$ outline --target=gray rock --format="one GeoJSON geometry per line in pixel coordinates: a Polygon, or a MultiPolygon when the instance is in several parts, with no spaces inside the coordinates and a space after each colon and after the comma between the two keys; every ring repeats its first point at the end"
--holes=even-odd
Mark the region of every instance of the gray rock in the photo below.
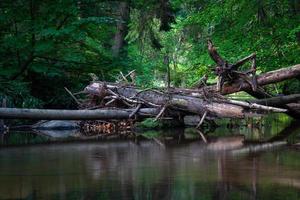
{"type": "Polygon", "coordinates": [[[37,123],[32,126],[34,128],[32,129],[43,130],[71,130],[78,129],[80,128],[79,123],[79,121],[63,120],[53,120],[47,121],[49,120],[45,120],[37,123]]]}
{"type": "Polygon", "coordinates": [[[52,138],[56,139],[55,138],[59,139],[60,138],[76,138],[80,137],[80,134],[78,130],[74,129],[71,129],[67,130],[35,130],[36,133],[40,135],[42,135],[52,138]]]}
{"type": "Polygon", "coordinates": [[[186,115],[188,116],[184,116],[184,124],[187,126],[195,126],[199,123],[200,119],[201,118],[197,115],[186,115]]]}

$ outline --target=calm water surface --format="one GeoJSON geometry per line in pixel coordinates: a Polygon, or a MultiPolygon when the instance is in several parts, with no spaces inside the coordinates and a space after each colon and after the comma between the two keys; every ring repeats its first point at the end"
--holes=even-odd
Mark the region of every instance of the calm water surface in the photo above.
{"type": "Polygon", "coordinates": [[[190,134],[186,134],[186,139],[163,138],[157,138],[138,140],[121,140],[67,143],[59,144],[49,144],[29,145],[14,147],[0,147],[0,199],[282,199],[293,200],[300,199],[300,151],[298,148],[280,144],[260,149],[258,145],[255,151],[248,151],[246,146],[241,142],[241,136],[220,138],[209,144],[205,144],[199,139],[188,139],[190,134]]]}

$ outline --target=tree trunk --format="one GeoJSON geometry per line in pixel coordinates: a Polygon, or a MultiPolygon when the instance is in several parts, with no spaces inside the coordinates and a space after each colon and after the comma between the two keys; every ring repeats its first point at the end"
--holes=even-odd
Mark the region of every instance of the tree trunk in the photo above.
{"type": "Polygon", "coordinates": [[[250,101],[251,103],[255,103],[263,105],[272,106],[279,106],[279,107],[284,105],[285,104],[296,102],[300,101],[300,94],[291,94],[293,95],[281,96],[273,97],[265,99],[258,99],[250,101]]]}
{"type": "Polygon", "coordinates": [[[122,49],[126,43],[125,38],[127,34],[128,30],[128,23],[130,15],[130,8],[128,2],[124,1],[120,2],[119,3],[119,15],[116,29],[117,28],[114,38],[114,42],[112,48],[112,50],[113,56],[118,57],[122,49]]]}
{"type": "MultiPolygon", "coordinates": [[[[106,90],[105,94],[112,94],[114,97],[127,102],[128,103],[133,103],[138,104],[142,103],[146,105],[154,106],[159,107],[162,109],[165,107],[175,110],[201,115],[207,112],[210,117],[218,117],[243,118],[246,116],[252,115],[255,108],[252,105],[244,103],[222,100],[208,99],[184,95],[174,93],[170,91],[166,92],[162,92],[153,90],[139,90],[133,87],[116,85],[99,82],[96,82],[91,84],[85,88],[85,92],[91,95],[97,95],[101,91],[106,90]]],[[[285,110],[279,110],[273,109],[274,112],[285,112],[285,110]]],[[[268,112],[270,108],[258,108],[268,112]]]]}
{"type": "MultiPolygon", "coordinates": [[[[8,108],[0,108],[0,118],[7,119],[33,119],[56,120],[99,120],[104,119],[102,120],[109,119],[128,119],[130,114],[135,110],[133,109],[111,109],[89,110],[60,110],[38,109],[30,109],[8,108]]],[[[147,117],[152,116],[158,114],[159,110],[155,108],[142,108],[135,114],[139,117],[147,117]]]]}

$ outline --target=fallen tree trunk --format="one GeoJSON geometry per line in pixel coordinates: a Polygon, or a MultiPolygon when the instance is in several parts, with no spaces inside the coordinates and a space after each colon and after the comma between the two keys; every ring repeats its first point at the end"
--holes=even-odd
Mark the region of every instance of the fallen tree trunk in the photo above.
{"type": "Polygon", "coordinates": [[[247,91],[253,95],[265,97],[269,95],[264,92],[262,86],[269,84],[278,82],[300,76],[300,65],[297,65],[269,72],[256,76],[256,54],[254,53],[232,64],[222,58],[214,47],[211,41],[208,41],[208,49],[211,57],[216,63],[215,73],[218,77],[218,84],[211,86],[205,86],[206,79],[202,80],[204,87],[196,90],[180,88],[168,88],[164,91],[152,89],[141,90],[132,86],[121,72],[121,74],[126,83],[119,82],[118,84],[102,82],[93,82],[84,89],[85,96],[85,100],[78,100],[69,90],[65,88],[67,91],[80,107],[85,108],[85,110],[49,110],[0,108],[0,118],[44,119],[118,119],[131,118],[134,116],[142,117],[147,116],[155,117],[155,121],[165,115],[167,117],[176,115],[180,117],[186,115],[195,114],[201,116],[200,126],[206,117],[211,118],[217,117],[222,118],[226,117],[231,118],[242,118],[255,115],[258,113],[275,112],[285,113],[289,110],[293,110],[295,108],[286,103],[285,107],[277,108],[267,105],[257,103],[245,102],[227,99],[222,95],[234,93],[240,91],[247,91]],[[250,60],[252,64],[250,70],[244,71],[238,71],[238,68],[250,60]],[[107,107],[113,107],[119,109],[107,109],[107,107]],[[102,108],[95,110],[87,110],[92,108],[102,108]]]}
{"type": "MultiPolygon", "coordinates": [[[[101,82],[93,82],[85,88],[85,92],[94,97],[93,98],[97,97],[101,101],[106,101],[105,105],[107,105],[114,101],[121,101],[128,106],[136,107],[137,111],[142,103],[145,107],[156,107],[161,109],[161,111],[157,117],[157,118],[167,109],[177,110],[185,112],[191,114],[203,115],[206,111],[209,117],[216,117],[243,118],[255,114],[255,110],[277,112],[286,112],[288,107],[283,107],[284,109],[273,108],[269,106],[265,108],[252,103],[238,102],[227,100],[222,96],[218,94],[217,87],[213,86],[203,87],[202,90],[193,90],[189,89],[173,88],[167,91],[161,91],[148,89],[144,90],[140,90],[134,87],[125,85],[101,82]]],[[[300,75],[300,65],[296,65],[291,67],[285,68],[279,70],[268,72],[257,77],[257,82],[259,86],[296,77],[300,75]]],[[[246,81],[242,82],[234,83],[230,85],[225,84],[222,91],[222,94],[230,93],[243,90],[243,89],[248,90],[251,86],[246,81]]]]}
{"type": "Polygon", "coordinates": [[[286,109],[288,110],[288,114],[292,117],[298,119],[296,118],[300,118],[300,94],[291,94],[293,95],[281,96],[273,97],[264,99],[260,99],[252,100],[249,102],[262,105],[273,106],[286,109]]]}
{"type": "MultiPolygon", "coordinates": [[[[186,113],[192,114],[203,115],[207,113],[209,117],[219,117],[242,118],[253,115],[257,111],[283,112],[287,112],[286,107],[282,109],[274,108],[269,106],[265,107],[254,103],[241,102],[229,100],[222,96],[220,94],[216,85],[212,86],[207,86],[197,90],[180,88],[172,88],[165,91],[160,91],[152,89],[140,90],[132,86],[101,82],[94,82],[87,86],[84,91],[89,95],[93,97],[93,101],[96,102],[95,98],[103,102],[105,106],[117,101],[121,102],[122,106],[136,107],[138,111],[142,104],[147,107],[153,107],[160,108],[161,110],[156,118],[160,117],[167,109],[181,111],[184,116],[186,113]]],[[[281,69],[265,73],[260,75],[256,78],[258,88],[264,85],[281,81],[292,78],[298,77],[300,74],[300,65],[296,65],[291,67],[281,69]]],[[[251,87],[249,83],[243,79],[241,80],[237,80],[229,85],[229,83],[225,83],[221,92],[221,94],[228,94],[244,90],[249,90],[251,87]]],[[[258,92],[258,90],[252,92],[258,92]]]]}
{"type": "Polygon", "coordinates": [[[110,93],[120,99],[118,100],[129,101],[126,103],[140,104],[144,104],[148,106],[152,106],[157,107],[162,109],[166,104],[168,108],[170,108],[201,115],[208,109],[210,115],[221,117],[233,117],[244,118],[243,107],[230,104],[204,101],[204,99],[188,96],[180,95],[173,93],[163,93],[158,91],[150,90],[139,90],[133,87],[115,85],[107,84],[100,82],[95,82],[86,87],[85,91],[93,95],[97,94],[99,90],[102,90],[102,88],[106,88],[107,91],[111,91],[110,93]]]}
{"type": "Polygon", "coordinates": [[[250,94],[250,95],[262,100],[253,101],[253,103],[264,105],[273,106],[277,106],[281,108],[288,109],[288,114],[295,118],[300,118],[300,103],[297,103],[299,100],[298,96],[282,97],[272,97],[272,95],[268,94],[263,90],[262,86],[282,81],[300,77],[300,64],[268,72],[257,76],[257,85],[258,87],[256,91],[252,90],[248,82],[244,80],[237,80],[232,83],[225,83],[222,88],[222,91],[218,92],[218,86],[216,85],[206,86],[199,89],[194,89],[176,88],[173,90],[179,92],[182,94],[189,95],[197,97],[203,97],[203,94],[219,93],[223,95],[231,94],[236,92],[245,91],[250,94]],[[267,99],[267,103],[269,100],[271,104],[264,104],[265,99],[267,99]],[[277,101],[278,103],[272,105],[272,102],[277,101]]]}
{"type": "MultiPolygon", "coordinates": [[[[132,113],[134,109],[109,109],[87,110],[68,110],[32,109],[8,108],[0,108],[0,117],[6,119],[34,119],[57,120],[92,120],[101,119],[105,120],[110,119],[128,119],[130,114],[132,113]]],[[[155,108],[142,108],[135,114],[139,117],[147,117],[152,116],[158,114],[159,110],[155,108]]]]}
{"type": "Polygon", "coordinates": [[[163,92],[155,90],[142,90],[129,86],[124,86],[99,82],[94,82],[85,88],[85,92],[94,97],[92,98],[98,97],[102,101],[112,102],[111,99],[116,99],[128,106],[136,106],[142,104],[145,106],[158,107],[161,109],[160,115],[167,109],[181,111],[183,115],[187,113],[202,115],[207,112],[208,117],[216,117],[243,118],[247,116],[251,116],[256,113],[257,110],[262,111],[282,112],[286,112],[286,110],[269,107],[259,106],[244,102],[226,100],[225,98],[220,98],[220,96],[215,97],[211,96],[207,99],[203,96],[202,98],[179,94],[177,92],[171,91],[163,92]],[[106,94],[104,95],[98,95],[100,94],[106,94]]]}
{"type": "Polygon", "coordinates": [[[249,102],[262,105],[271,106],[281,107],[287,104],[300,101],[300,94],[291,94],[293,95],[279,96],[273,97],[265,99],[260,99],[252,100],[249,102]]]}
{"type": "MultiPolygon", "coordinates": [[[[104,102],[103,108],[96,110],[48,110],[28,109],[0,108],[0,118],[23,119],[66,119],[70,120],[101,119],[126,119],[134,116],[143,117],[160,117],[164,115],[168,117],[173,116],[170,112],[178,111],[174,116],[193,114],[202,116],[205,112],[209,118],[217,117],[242,118],[255,115],[257,112],[287,112],[286,108],[289,109],[299,108],[298,104],[290,104],[295,100],[299,100],[299,95],[288,96],[269,99],[270,104],[265,104],[260,101],[249,103],[229,100],[220,95],[214,90],[215,86],[211,86],[205,87],[200,90],[180,89],[176,88],[165,91],[151,90],[153,89],[140,90],[134,87],[118,84],[112,84],[101,82],[95,82],[86,87],[85,91],[92,100],[93,106],[99,106],[99,101],[94,99],[97,98],[104,102]],[[104,108],[113,101],[121,103],[120,109],[110,109],[104,108]],[[280,106],[279,103],[290,103],[285,106],[280,106]],[[274,108],[269,105],[280,107],[285,109],[274,108]],[[261,104],[266,106],[259,106],[255,104],[261,104]]],[[[261,75],[257,78],[259,86],[263,84],[273,83],[279,81],[298,76],[300,72],[300,65],[296,65],[291,67],[269,72],[261,75]]],[[[240,89],[236,84],[229,86],[225,84],[223,90],[229,93],[240,89]]],[[[247,83],[243,83],[241,90],[250,87],[247,83]]]]}

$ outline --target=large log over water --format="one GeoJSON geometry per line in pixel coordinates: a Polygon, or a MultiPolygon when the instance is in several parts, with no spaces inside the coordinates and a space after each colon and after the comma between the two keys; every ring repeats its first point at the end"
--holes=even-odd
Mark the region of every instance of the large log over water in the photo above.
{"type": "MultiPolygon", "coordinates": [[[[184,111],[189,112],[196,114],[203,114],[207,110],[211,115],[219,117],[230,117],[243,118],[245,114],[243,107],[231,104],[206,101],[203,99],[194,97],[175,94],[167,93],[161,93],[154,91],[149,90],[144,92],[141,90],[131,87],[121,87],[114,85],[105,85],[109,88],[115,92],[115,93],[127,98],[137,97],[138,101],[146,102],[144,104],[150,103],[150,105],[156,105],[161,108],[165,105],[171,108],[184,111]]],[[[93,83],[84,89],[90,93],[94,93],[98,88],[102,87],[102,83],[93,83]]]]}
{"type": "MultiPolygon", "coordinates": [[[[89,110],[65,110],[43,109],[30,109],[8,108],[0,108],[0,118],[11,119],[34,119],[57,120],[94,120],[101,119],[105,120],[112,119],[128,119],[130,114],[135,110],[133,109],[111,109],[89,110]]],[[[147,117],[152,116],[158,114],[159,110],[155,108],[144,108],[139,110],[136,114],[140,117],[147,117]]]]}
{"type": "Polygon", "coordinates": [[[243,102],[228,100],[224,98],[211,96],[209,98],[204,96],[200,97],[196,97],[187,95],[178,94],[177,92],[171,91],[164,92],[153,90],[141,90],[134,87],[128,86],[124,86],[115,84],[111,84],[100,82],[94,82],[85,88],[85,92],[95,97],[99,97],[101,100],[105,100],[106,97],[108,97],[106,101],[111,102],[110,98],[112,99],[116,98],[120,100],[126,101],[128,105],[128,103],[142,104],[145,106],[152,106],[161,108],[162,110],[169,109],[173,110],[182,111],[183,115],[186,113],[191,113],[200,115],[204,115],[206,113],[211,117],[218,117],[243,118],[247,116],[251,116],[257,110],[263,111],[280,112],[286,112],[286,109],[281,109],[270,107],[263,106],[255,104],[251,104],[243,102]]]}

